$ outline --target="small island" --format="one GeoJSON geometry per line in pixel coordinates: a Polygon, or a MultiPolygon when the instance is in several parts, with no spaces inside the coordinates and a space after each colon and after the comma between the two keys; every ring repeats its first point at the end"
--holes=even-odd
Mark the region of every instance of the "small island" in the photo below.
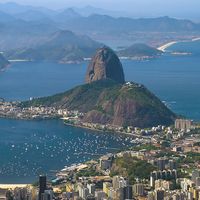
{"type": "Polygon", "coordinates": [[[136,43],[138,44],[134,44],[117,52],[117,55],[122,59],[137,59],[141,60],[144,59],[155,58],[162,55],[163,52],[157,49],[152,47],[145,44],[136,43]]]}

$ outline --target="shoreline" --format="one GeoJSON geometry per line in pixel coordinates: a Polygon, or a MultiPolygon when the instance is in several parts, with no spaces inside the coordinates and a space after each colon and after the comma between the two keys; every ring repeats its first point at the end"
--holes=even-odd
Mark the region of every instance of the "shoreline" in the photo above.
{"type": "Polygon", "coordinates": [[[175,44],[179,42],[180,41],[173,41],[169,42],[157,48],[159,50],[163,52],[166,52],[166,49],[175,44]]]}
{"type": "Polygon", "coordinates": [[[102,133],[118,134],[120,134],[124,136],[134,137],[132,138],[138,137],[142,138],[142,136],[130,133],[123,132],[117,131],[111,131],[107,130],[105,131],[100,129],[96,129],[94,128],[88,127],[81,125],[76,125],[64,122],[64,125],[73,127],[77,128],[81,128],[82,129],[94,131],[102,133]]]}
{"type": "Polygon", "coordinates": [[[200,39],[200,37],[195,38],[191,40],[193,41],[199,41],[200,39]]]}
{"type": "MultiPolygon", "coordinates": [[[[157,50],[159,50],[163,52],[166,52],[167,48],[168,48],[173,45],[181,42],[183,42],[185,41],[180,41],[182,40],[178,41],[172,41],[164,44],[158,47],[157,50]]],[[[190,40],[186,41],[185,42],[191,42],[189,41],[193,42],[198,41],[200,40],[200,37],[197,37],[190,40]]]]}

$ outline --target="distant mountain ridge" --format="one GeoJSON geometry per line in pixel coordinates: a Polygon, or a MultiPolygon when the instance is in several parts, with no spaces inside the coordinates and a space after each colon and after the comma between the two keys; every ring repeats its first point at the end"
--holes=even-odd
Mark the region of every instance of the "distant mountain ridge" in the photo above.
{"type": "MultiPolygon", "coordinates": [[[[91,59],[93,52],[104,45],[93,40],[86,36],[77,35],[70,31],[58,31],[50,37],[48,41],[41,45],[37,46],[34,48],[24,49],[7,52],[8,59],[16,59],[42,61],[52,61],[64,63],[79,62],[83,61],[85,57],[86,58],[91,59]]],[[[144,44],[134,44],[122,50],[115,51],[119,57],[123,58],[132,59],[154,58],[159,56],[163,53],[157,49],[144,44]]],[[[96,64],[94,62],[94,67],[96,64]]]]}
{"type": "Polygon", "coordinates": [[[25,48],[27,49],[34,48],[39,45],[46,43],[53,33],[62,30],[69,30],[77,34],[83,34],[87,35],[95,40],[102,41],[110,40],[110,36],[116,39],[124,40],[125,37],[129,39],[132,43],[137,42],[141,42],[149,44],[157,45],[170,40],[177,40],[176,34],[178,35],[178,39],[180,39],[179,35],[184,35],[183,39],[188,38],[188,34],[194,33],[193,36],[200,34],[200,24],[187,20],[176,19],[168,17],[148,18],[135,18],[135,19],[127,17],[113,17],[108,15],[101,10],[89,7],[82,9],[69,8],[56,11],[40,7],[26,6],[13,3],[6,3],[4,4],[0,3],[0,51],[7,51],[25,48]],[[85,11],[90,12],[90,15],[82,15],[85,11]],[[151,37],[147,36],[150,32],[151,37]],[[156,37],[157,35],[162,38],[156,37]],[[141,34],[142,31],[145,34],[141,34]],[[139,38],[137,37],[139,33],[139,38]]]}
{"type": "MultiPolygon", "coordinates": [[[[51,34],[59,30],[55,24],[55,23],[46,20],[40,21],[25,21],[21,19],[16,19],[16,18],[9,15],[8,16],[10,17],[6,18],[7,20],[3,19],[3,17],[1,17],[2,13],[0,11],[0,51],[5,51],[13,49],[24,48],[32,47],[40,43],[40,44],[44,42],[48,37],[51,34]]],[[[3,13],[4,17],[8,14],[4,15],[3,13]]]]}
{"type": "Polygon", "coordinates": [[[147,18],[135,19],[122,17],[116,18],[106,15],[102,15],[94,14],[87,17],[82,17],[75,19],[73,19],[73,21],[66,19],[65,23],[61,25],[68,27],[71,30],[75,31],[79,31],[84,28],[88,31],[94,31],[92,30],[108,32],[109,31],[116,31],[120,32],[125,31],[156,31],[160,32],[181,31],[200,31],[200,24],[194,23],[192,21],[188,20],[181,20],[167,17],[151,18],[147,18]]]}
{"type": "Polygon", "coordinates": [[[58,23],[65,23],[66,20],[72,20],[81,18],[82,16],[73,9],[71,8],[67,8],[69,9],[66,9],[61,12],[60,12],[53,17],[52,16],[52,20],[56,21],[58,23]]]}
{"type": "Polygon", "coordinates": [[[5,12],[11,15],[15,15],[21,13],[23,13],[31,10],[41,12],[47,15],[50,15],[56,11],[54,11],[52,10],[47,8],[41,7],[32,6],[28,5],[23,5],[13,2],[8,2],[6,3],[0,3],[0,10],[5,12]]]}
{"type": "Polygon", "coordinates": [[[178,12],[176,14],[172,12],[173,13],[165,14],[164,12],[156,13],[150,13],[142,12],[139,10],[131,11],[127,12],[127,10],[123,10],[119,9],[120,10],[108,9],[100,8],[89,5],[87,5],[83,7],[66,7],[62,9],[57,10],[53,9],[49,9],[44,7],[32,6],[28,5],[24,5],[13,2],[8,2],[4,3],[0,3],[0,9],[1,11],[5,11],[9,14],[16,14],[26,12],[29,10],[35,11],[39,11],[49,16],[52,16],[57,13],[61,12],[66,9],[72,9],[79,14],[83,16],[88,16],[92,14],[109,15],[113,17],[121,17],[140,18],[157,17],[162,15],[166,15],[173,16],[176,18],[184,18],[195,19],[195,21],[199,21],[199,15],[196,8],[195,13],[188,13],[182,14],[178,12]]]}
{"type": "Polygon", "coordinates": [[[167,31],[165,32],[174,31],[200,31],[200,23],[195,23],[189,20],[172,18],[165,16],[166,17],[148,18],[141,18],[119,17],[114,17],[108,13],[103,9],[94,8],[89,6],[82,8],[68,8],[61,10],[56,11],[48,9],[41,7],[25,6],[13,3],[0,4],[0,11],[5,13],[9,19],[9,17],[13,17],[17,19],[22,19],[26,21],[39,21],[44,19],[56,22],[59,28],[60,26],[72,31],[79,31],[84,28],[88,31],[92,31],[96,26],[96,30],[101,30],[104,28],[105,31],[123,30],[128,31],[167,31]],[[83,14],[88,11],[87,15],[83,14]]]}
{"type": "Polygon", "coordinates": [[[52,61],[65,63],[70,62],[78,62],[83,61],[84,58],[91,57],[94,51],[98,48],[102,46],[102,44],[98,43],[86,36],[82,35],[77,35],[70,31],[66,31],[62,30],[64,31],[59,31],[53,34],[44,44],[36,46],[35,48],[22,49],[22,50],[8,52],[7,54],[10,59],[23,59],[27,60],[46,61],[52,61]]]}

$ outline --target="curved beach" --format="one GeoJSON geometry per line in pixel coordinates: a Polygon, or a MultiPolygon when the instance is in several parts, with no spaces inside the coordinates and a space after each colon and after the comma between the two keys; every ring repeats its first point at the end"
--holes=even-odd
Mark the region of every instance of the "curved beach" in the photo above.
{"type": "Polygon", "coordinates": [[[192,41],[196,41],[200,40],[200,37],[192,39],[192,41]]]}
{"type": "Polygon", "coordinates": [[[167,43],[157,48],[159,50],[163,52],[167,51],[166,50],[166,49],[175,44],[179,42],[177,41],[173,41],[168,43],[167,43]]]}

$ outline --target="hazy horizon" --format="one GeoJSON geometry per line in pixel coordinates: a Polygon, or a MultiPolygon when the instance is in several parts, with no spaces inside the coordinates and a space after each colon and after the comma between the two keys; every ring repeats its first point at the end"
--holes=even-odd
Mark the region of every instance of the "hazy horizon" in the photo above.
{"type": "Polygon", "coordinates": [[[0,0],[0,3],[5,3],[12,2],[17,3],[23,5],[27,5],[43,7],[56,10],[71,7],[76,7],[80,8],[88,6],[114,11],[122,12],[128,16],[132,15],[134,17],[146,17],[167,16],[181,18],[186,18],[195,19],[200,21],[199,6],[200,8],[200,1],[194,0],[178,0],[174,1],[170,0],[165,2],[158,0],[122,0],[124,1],[118,0],[103,0],[99,1],[95,0],[57,0],[55,3],[55,0],[0,0]]]}

